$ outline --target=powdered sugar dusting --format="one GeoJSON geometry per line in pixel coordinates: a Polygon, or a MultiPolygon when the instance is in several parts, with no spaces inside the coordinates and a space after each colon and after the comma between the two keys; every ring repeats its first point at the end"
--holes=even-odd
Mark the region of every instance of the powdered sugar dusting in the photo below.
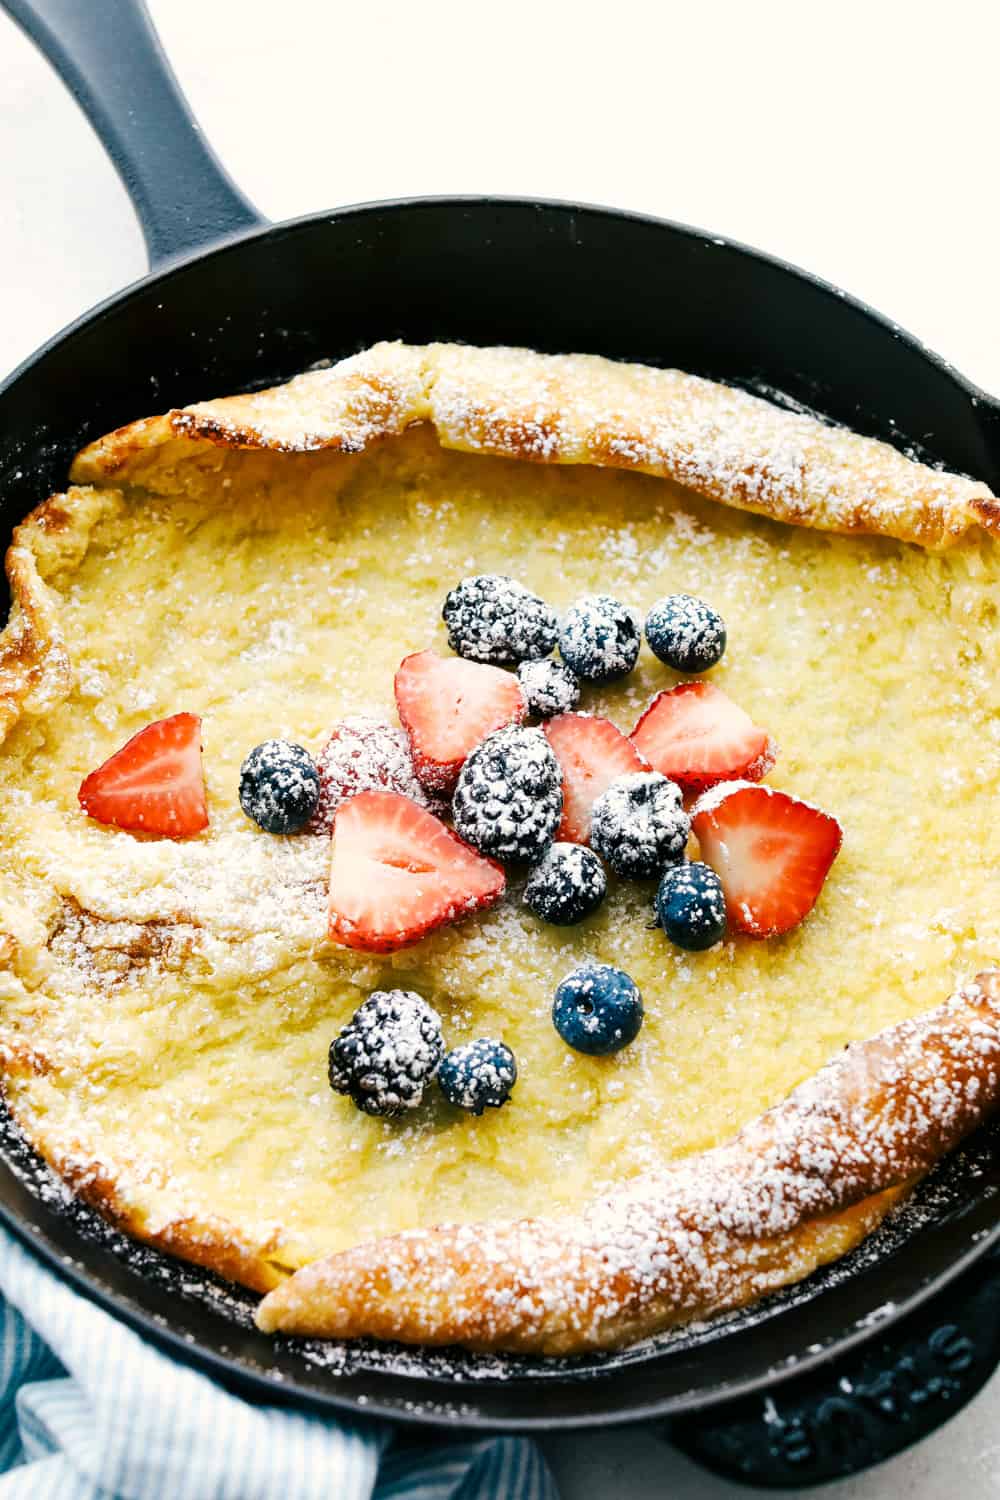
{"type": "Polygon", "coordinates": [[[437,814],[444,805],[424,788],[417,776],[408,738],[404,730],[369,716],[347,717],[334,728],[317,758],[320,781],[320,800],[311,825],[313,831],[331,832],[337,808],[347,798],[365,790],[384,790],[400,793],[437,814]]]}
{"type": "MultiPolygon", "coordinates": [[[[680,1161],[618,1189],[575,1218],[523,1220],[509,1224],[461,1225],[403,1234],[307,1268],[265,1300],[260,1326],[295,1330],[332,1307],[336,1331],[379,1335],[390,1329],[418,1342],[436,1327],[443,1295],[456,1339],[555,1353],[567,1347],[598,1348],[672,1322],[761,1296],[812,1269],[816,1251],[802,1229],[926,1170],[970,1130],[1000,1094],[1000,972],[992,972],[961,990],[936,1011],[890,1028],[868,1042],[855,1044],[780,1104],[746,1127],[732,1143],[680,1161]]],[[[877,1206],[869,1213],[868,1229],[880,1218],[877,1206]]]]}

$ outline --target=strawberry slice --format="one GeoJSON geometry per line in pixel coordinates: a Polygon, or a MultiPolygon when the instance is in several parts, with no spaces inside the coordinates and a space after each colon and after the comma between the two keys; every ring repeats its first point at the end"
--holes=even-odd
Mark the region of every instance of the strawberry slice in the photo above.
{"type": "Polygon", "coordinates": [[[747,713],[711,682],[688,681],[655,696],[630,735],[633,743],[651,766],[690,792],[702,790],[724,780],[738,779],[759,782],[775,764],[776,748],[765,730],[756,726],[747,713]]]}
{"type": "Polygon", "coordinates": [[[417,774],[425,788],[440,791],[452,791],[466,757],[487,735],[504,726],[522,723],[527,708],[516,676],[493,666],[456,658],[444,658],[429,649],[406,657],[396,672],[394,688],[399,717],[409,737],[417,774]]]}
{"type": "Polygon", "coordinates": [[[335,816],[329,892],[329,937],[338,945],[369,952],[390,952],[411,945],[435,929],[495,903],[504,894],[505,876],[500,866],[476,853],[432,814],[402,794],[384,791],[363,791],[341,805],[335,816]]]}
{"type": "Polygon", "coordinates": [[[145,726],[81,783],[78,796],[81,807],[96,821],[132,832],[142,832],[178,838],[196,834],[209,825],[201,758],[201,719],[196,715],[183,712],[145,726]]]}
{"type": "Polygon", "coordinates": [[[560,764],[563,775],[563,815],[555,840],[585,844],[589,842],[592,805],[616,778],[629,773],[650,770],[649,765],[628,738],[608,719],[583,713],[568,713],[552,718],[543,726],[543,730],[560,764]]]}
{"type": "Polygon", "coordinates": [[[743,781],[722,782],[700,797],[691,811],[692,829],[698,839],[703,859],[716,870],[725,892],[729,930],[760,938],[782,934],[797,926],[813,908],[842,842],[842,829],[835,818],[781,791],[743,781]]]}

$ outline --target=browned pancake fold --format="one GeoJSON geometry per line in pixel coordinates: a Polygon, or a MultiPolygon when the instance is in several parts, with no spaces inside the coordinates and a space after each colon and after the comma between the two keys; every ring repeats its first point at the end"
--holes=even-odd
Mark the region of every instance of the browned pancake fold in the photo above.
{"type": "Polygon", "coordinates": [[[602,1198],[576,1218],[449,1226],[394,1235],[311,1264],[277,1287],[261,1303],[256,1321],[266,1331],[348,1338],[360,1336],[552,1355],[618,1347],[682,1321],[742,1305],[801,1277],[852,1247],[878,1223],[905,1187],[966,1136],[996,1104],[1000,1087],[1000,970],[982,974],[935,1010],[854,1045],[722,1147],[689,1157],[602,1198]]]}

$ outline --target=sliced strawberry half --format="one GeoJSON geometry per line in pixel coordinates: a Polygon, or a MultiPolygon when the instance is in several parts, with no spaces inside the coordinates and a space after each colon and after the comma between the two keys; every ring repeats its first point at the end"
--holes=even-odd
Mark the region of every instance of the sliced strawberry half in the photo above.
{"type": "Polygon", "coordinates": [[[395,696],[400,720],[409,737],[417,774],[426,788],[439,791],[452,791],[466,757],[487,735],[504,726],[523,722],[527,708],[516,676],[496,667],[458,658],[444,658],[429,649],[404,658],[395,676],[395,696]]]}
{"type": "Polygon", "coordinates": [[[342,804],[335,815],[329,894],[329,936],[342,946],[369,952],[390,952],[413,944],[433,930],[495,903],[504,894],[505,876],[500,866],[473,851],[435,816],[405,796],[393,792],[364,791],[342,804]]]}
{"type": "Polygon", "coordinates": [[[143,832],[179,838],[198,833],[209,824],[201,757],[201,719],[196,715],[183,712],[145,726],[81,783],[78,795],[79,804],[94,820],[132,832],[143,832]]]}
{"type": "Polygon", "coordinates": [[[703,859],[717,871],[725,894],[729,929],[760,939],[785,933],[798,925],[813,908],[842,842],[842,829],[834,817],[779,790],[742,781],[723,782],[701,796],[692,808],[692,830],[698,838],[703,859]]]}
{"type": "Polygon", "coordinates": [[[557,840],[585,844],[589,842],[592,807],[595,801],[616,778],[629,773],[649,770],[649,764],[625,735],[608,719],[583,713],[569,713],[552,718],[542,728],[560,764],[563,775],[563,818],[555,836],[557,840]]]}
{"type": "Polygon", "coordinates": [[[631,733],[632,742],[653,768],[679,784],[687,792],[698,791],[724,780],[739,779],[757,782],[773,767],[777,752],[766,730],[755,725],[747,713],[714,684],[704,681],[690,681],[655,696],[631,733]]]}

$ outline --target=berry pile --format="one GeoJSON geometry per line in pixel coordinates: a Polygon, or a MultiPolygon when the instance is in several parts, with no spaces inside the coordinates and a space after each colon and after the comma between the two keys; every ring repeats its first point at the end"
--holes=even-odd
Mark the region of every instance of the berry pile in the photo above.
{"type": "MultiPolygon", "coordinates": [[[[643,621],[631,606],[603,593],[579,597],[563,614],[511,577],[486,574],[463,579],[447,594],[442,612],[452,656],[425,649],[403,658],[393,680],[400,727],[369,718],[348,718],[333,727],[315,760],[303,745],[267,738],[248,753],[240,769],[239,802],[246,816],[268,835],[333,835],[327,927],[332,942],[368,953],[392,953],[499,901],[508,887],[504,864],[527,868],[523,904],[538,920],[560,928],[588,921],[606,898],[609,870],[620,880],[657,882],[652,904],[657,926],[680,950],[703,952],[732,934],[769,939],[789,932],[811,912],[842,841],[839,823],[826,813],[763,783],[777,756],[769,733],[719,687],[699,675],[656,693],[628,735],[606,718],[576,710],[584,685],[614,682],[634,670],[644,635],[652,654],[678,674],[703,674],[719,663],[728,644],[725,623],[709,603],[685,593],[659,599],[643,621]],[[691,835],[698,841],[700,860],[687,858],[691,835]]],[[[514,1055],[502,1041],[485,1037],[446,1051],[440,1017],[418,994],[399,989],[370,995],[329,1047],[329,1084],[367,1114],[391,1118],[418,1107],[434,1077],[449,1104],[476,1115],[507,1102],[518,1076],[514,1055]]],[[[92,819],[137,834],[187,838],[208,826],[198,717],[184,712],[146,726],[83,781],[78,800],[92,819]]],[[[631,977],[610,965],[588,963],[569,974],[556,989],[552,1024],[570,1048],[592,1055],[610,1055],[633,1042],[643,1022],[643,999],[631,977]]]]}
{"type": "Polygon", "coordinates": [[[479,1116],[487,1107],[500,1108],[509,1098],[518,1074],[513,1052],[499,1040],[482,1038],[446,1051],[440,1015],[416,992],[397,990],[372,992],[330,1044],[328,1066],[329,1085],[336,1093],[349,1096],[357,1108],[367,1114],[387,1118],[397,1117],[420,1105],[431,1082],[436,1078],[447,1102],[479,1116]]]}

